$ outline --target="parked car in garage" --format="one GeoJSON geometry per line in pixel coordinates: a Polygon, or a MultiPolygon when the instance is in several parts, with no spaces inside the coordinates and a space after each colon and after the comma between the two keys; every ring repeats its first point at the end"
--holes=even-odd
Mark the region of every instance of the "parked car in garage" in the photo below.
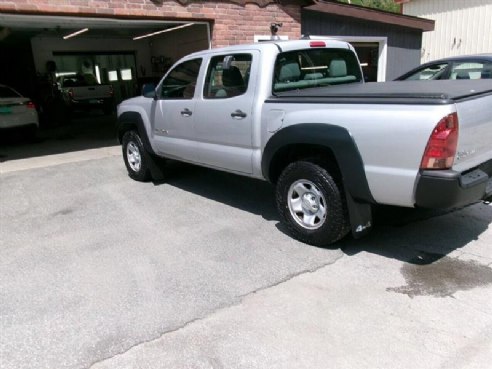
{"type": "Polygon", "coordinates": [[[38,115],[35,104],[28,98],[23,96],[11,87],[0,84],[0,129],[23,129],[28,137],[34,137],[39,127],[39,122],[38,115]]]}
{"type": "Polygon", "coordinates": [[[459,56],[441,59],[426,63],[404,74],[396,79],[400,81],[407,80],[432,80],[455,79],[492,79],[492,54],[479,54],[473,55],[459,56]]]}
{"type": "Polygon", "coordinates": [[[76,110],[98,109],[102,110],[105,114],[111,114],[114,109],[114,96],[112,84],[100,84],[93,75],[72,74],[74,75],[66,75],[58,77],[57,82],[59,88],[66,106],[70,112],[76,110]]]}

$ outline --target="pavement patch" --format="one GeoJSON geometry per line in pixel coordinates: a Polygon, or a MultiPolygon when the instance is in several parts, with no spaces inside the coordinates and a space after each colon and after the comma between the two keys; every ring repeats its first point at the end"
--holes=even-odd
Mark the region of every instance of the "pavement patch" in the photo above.
{"type": "Polygon", "coordinates": [[[492,269],[473,260],[463,260],[435,254],[425,253],[421,254],[401,267],[401,272],[405,279],[407,284],[403,286],[397,287],[387,288],[387,291],[405,294],[412,298],[418,296],[451,297],[457,292],[468,290],[478,287],[492,284],[492,269]]]}

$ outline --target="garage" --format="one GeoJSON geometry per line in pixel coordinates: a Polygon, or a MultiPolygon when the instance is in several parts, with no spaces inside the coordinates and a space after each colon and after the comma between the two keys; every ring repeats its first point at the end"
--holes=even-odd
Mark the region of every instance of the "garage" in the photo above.
{"type": "MultiPolygon", "coordinates": [[[[88,133],[95,139],[113,134],[115,105],[123,100],[138,95],[143,83],[158,80],[177,59],[188,53],[210,47],[210,28],[208,22],[180,22],[140,20],[126,20],[103,18],[6,14],[1,14],[0,81],[32,100],[37,108],[40,124],[38,139],[81,136],[88,133]],[[87,85],[106,85],[111,95],[111,104],[107,104],[101,109],[94,105],[95,109],[67,107],[64,95],[74,77],[84,75],[84,81],[92,80],[87,85]]],[[[21,132],[13,132],[15,139],[21,132]]],[[[76,90],[75,86],[69,92],[76,90]]],[[[4,138],[11,140],[12,136],[4,138]]]]}
{"type": "Polygon", "coordinates": [[[72,73],[94,74],[99,83],[111,82],[115,90],[116,102],[129,97],[133,94],[132,88],[146,78],[160,77],[167,67],[181,56],[191,52],[210,47],[209,24],[206,22],[170,22],[143,20],[127,20],[100,18],[57,16],[42,16],[7,14],[0,14],[1,42],[0,49],[3,56],[1,62],[0,79],[20,91],[31,95],[36,93],[34,84],[40,85],[53,74],[55,78],[72,73]]]}
{"type": "Polygon", "coordinates": [[[26,0],[19,2],[0,0],[0,85],[8,85],[33,101],[39,114],[40,128],[33,146],[22,132],[0,132],[0,161],[110,145],[114,145],[115,106],[122,100],[139,94],[143,83],[158,81],[176,59],[193,51],[253,41],[258,38],[270,37],[270,23],[282,23],[282,37],[300,38],[300,13],[304,0],[286,0],[281,4],[273,0],[192,1],[188,0],[69,0],[61,2],[26,0]],[[80,74],[102,85],[110,85],[113,101],[112,115],[107,109],[79,109],[68,115],[62,100],[69,92],[60,85],[80,74]],[[49,148],[39,149],[39,141],[50,142],[49,148]]]}

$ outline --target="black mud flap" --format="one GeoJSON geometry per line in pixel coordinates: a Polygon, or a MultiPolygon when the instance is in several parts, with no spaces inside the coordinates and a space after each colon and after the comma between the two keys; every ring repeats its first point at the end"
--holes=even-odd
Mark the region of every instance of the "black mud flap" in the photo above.
{"type": "Polygon", "coordinates": [[[346,198],[351,228],[352,234],[355,239],[361,238],[370,232],[372,228],[373,224],[372,213],[372,207],[370,204],[358,202],[354,200],[348,191],[346,191],[346,198]]]}
{"type": "Polygon", "coordinates": [[[487,204],[488,204],[492,203],[492,176],[488,181],[486,188],[486,193],[485,197],[483,201],[487,204]]]}
{"type": "Polygon", "coordinates": [[[161,182],[165,179],[165,175],[163,167],[164,165],[164,159],[163,159],[152,154],[146,151],[146,154],[148,158],[149,168],[151,176],[153,182],[161,182]]]}

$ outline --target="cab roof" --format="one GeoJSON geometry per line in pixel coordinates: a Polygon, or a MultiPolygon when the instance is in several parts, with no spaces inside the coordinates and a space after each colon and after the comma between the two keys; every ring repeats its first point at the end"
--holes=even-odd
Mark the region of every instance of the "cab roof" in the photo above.
{"type": "Polygon", "coordinates": [[[260,50],[277,50],[281,52],[303,49],[315,48],[316,47],[351,49],[350,43],[334,39],[326,38],[321,39],[317,38],[318,39],[286,40],[271,40],[249,44],[243,44],[219,48],[214,48],[193,53],[185,58],[202,56],[210,54],[225,53],[243,51],[249,49],[260,50]],[[325,46],[320,46],[324,42],[325,46]]]}

